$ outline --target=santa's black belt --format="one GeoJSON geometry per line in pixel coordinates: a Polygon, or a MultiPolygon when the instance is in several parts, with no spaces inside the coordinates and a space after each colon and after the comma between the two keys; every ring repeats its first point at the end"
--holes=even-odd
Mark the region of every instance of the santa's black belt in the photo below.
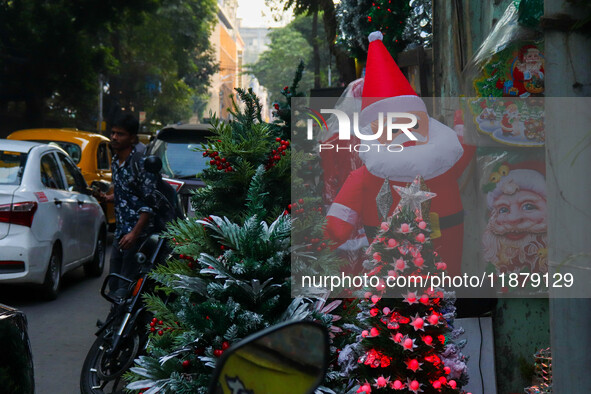
{"type": "Polygon", "coordinates": [[[463,223],[464,216],[464,212],[465,211],[461,210],[458,212],[447,216],[441,217],[439,219],[440,228],[443,229],[450,228],[459,225],[463,223]]]}

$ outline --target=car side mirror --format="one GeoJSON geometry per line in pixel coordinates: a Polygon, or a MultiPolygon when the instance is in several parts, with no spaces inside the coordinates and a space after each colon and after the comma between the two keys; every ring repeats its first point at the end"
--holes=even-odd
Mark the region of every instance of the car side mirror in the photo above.
{"type": "Polygon", "coordinates": [[[159,174],[162,168],[162,163],[161,159],[157,156],[147,156],[144,162],[144,169],[147,171],[155,174],[159,174]]]}
{"type": "Polygon", "coordinates": [[[329,350],[329,344],[328,333],[325,327],[310,321],[298,321],[277,325],[250,336],[227,349],[219,360],[211,380],[208,393],[215,394],[240,392],[247,393],[272,393],[285,392],[285,388],[289,386],[289,392],[295,394],[310,394],[322,383],[328,366],[329,350]]]}

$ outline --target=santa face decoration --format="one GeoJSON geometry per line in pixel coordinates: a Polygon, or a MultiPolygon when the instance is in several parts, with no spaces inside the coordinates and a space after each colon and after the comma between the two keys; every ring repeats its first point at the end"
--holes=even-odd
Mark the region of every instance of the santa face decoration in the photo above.
{"type": "Polygon", "coordinates": [[[547,272],[546,254],[547,235],[547,210],[545,194],[545,185],[543,176],[535,170],[514,170],[499,181],[495,189],[489,193],[488,199],[490,215],[488,223],[483,236],[483,254],[486,260],[493,264],[499,272],[520,272],[525,268],[530,272],[547,272]]]}

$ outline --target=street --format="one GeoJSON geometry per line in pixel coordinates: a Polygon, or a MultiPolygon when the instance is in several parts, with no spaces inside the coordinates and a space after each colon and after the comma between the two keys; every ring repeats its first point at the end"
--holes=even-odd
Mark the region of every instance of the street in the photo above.
{"type": "Polygon", "coordinates": [[[19,309],[26,314],[28,321],[28,330],[33,352],[35,371],[35,393],[40,394],[71,394],[80,392],[79,386],[80,372],[86,354],[94,341],[97,319],[104,319],[109,309],[109,304],[99,294],[101,284],[108,271],[108,263],[111,251],[112,234],[108,239],[105,271],[101,278],[86,278],[81,267],[63,276],[62,287],[57,300],[48,302],[39,300],[32,287],[0,287],[0,302],[19,309]]]}

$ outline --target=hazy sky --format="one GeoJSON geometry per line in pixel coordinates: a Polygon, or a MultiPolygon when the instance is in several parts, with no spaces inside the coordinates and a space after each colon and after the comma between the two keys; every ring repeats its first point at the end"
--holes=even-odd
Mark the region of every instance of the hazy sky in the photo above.
{"type": "Polygon", "coordinates": [[[237,10],[237,14],[238,18],[242,18],[242,26],[249,27],[277,27],[285,25],[291,18],[291,12],[285,17],[283,22],[275,22],[272,18],[270,9],[265,6],[265,0],[238,0],[239,6],[237,10]]]}

